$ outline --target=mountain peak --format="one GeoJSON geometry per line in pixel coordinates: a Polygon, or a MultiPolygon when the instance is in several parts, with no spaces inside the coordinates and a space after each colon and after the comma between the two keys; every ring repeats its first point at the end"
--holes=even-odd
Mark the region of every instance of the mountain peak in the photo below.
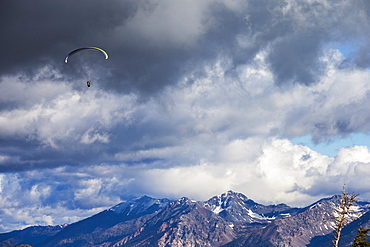
{"type": "Polygon", "coordinates": [[[254,204],[254,202],[253,201],[248,199],[245,195],[230,190],[225,193],[213,197],[204,203],[206,204],[213,208],[212,211],[221,211],[231,206],[236,203],[250,202],[250,203],[254,204]]]}
{"type": "Polygon", "coordinates": [[[170,200],[165,198],[163,199],[157,199],[144,195],[144,196],[127,201],[119,204],[109,209],[109,211],[112,211],[116,213],[121,214],[129,215],[136,214],[149,213],[154,212],[168,205],[170,201],[170,200]]]}
{"type": "Polygon", "coordinates": [[[220,197],[225,197],[223,198],[229,197],[238,198],[244,200],[248,200],[248,197],[241,193],[232,191],[233,190],[230,190],[226,192],[221,194],[220,197]]]}

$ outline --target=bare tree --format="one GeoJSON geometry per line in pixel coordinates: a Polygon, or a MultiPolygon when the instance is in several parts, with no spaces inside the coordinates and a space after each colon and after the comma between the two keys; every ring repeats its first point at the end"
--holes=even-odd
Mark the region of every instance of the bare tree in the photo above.
{"type": "Polygon", "coordinates": [[[338,247],[339,246],[339,242],[341,235],[342,230],[346,224],[358,218],[357,211],[356,202],[355,202],[358,197],[358,194],[350,193],[346,192],[345,188],[345,184],[343,187],[342,194],[339,205],[338,206],[334,208],[334,231],[335,229],[334,237],[333,241],[334,247],[338,247]]]}

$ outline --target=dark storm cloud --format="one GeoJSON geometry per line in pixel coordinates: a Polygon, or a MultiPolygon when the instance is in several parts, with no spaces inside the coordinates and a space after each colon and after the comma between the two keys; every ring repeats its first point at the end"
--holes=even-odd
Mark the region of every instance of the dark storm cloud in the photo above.
{"type": "MultiPolygon", "coordinates": [[[[357,2],[349,10],[346,1],[316,1],[312,2],[302,1],[238,1],[238,11],[232,11],[219,1],[194,2],[187,4],[181,3],[190,10],[186,13],[168,1],[159,2],[137,1],[53,1],[38,0],[32,1],[5,1],[2,5],[0,19],[0,30],[2,34],[1,45],[5,59],[0,60],[0,74],[35,72],[38,67],[50,64],[59,67],[67,76],[70,71],[62,63],[65,54],[74,48],[91,45],[104,47],[111,55],[109,63],[105,65],[109,75],[101,76],[107,89],[124,92],[133,91],[147,93],[156,92],[168,84],[174,84],[186,70],[201,69],[202,65],[220,55],[229,57],[236,67],[251,60],[257,52],[270,47],[269,63],[275,73],[276,83],[295,82],[309,84],[316,82],[320,72],[320,53],[325,42],[336,41],[350,32],[358,37],[362,35],[360,30],[349,30],[347,18],[355,18],[364,3],[369,10],[367,2],[357,2]],[[179,14],[176,20],[176,10],[179,14]]],[[[356,60],[360,63],[366,63],[368,57],[363,55],[356,60]]],[[[356,23],[361,26],[366,24],[356,23]]]]}
{"type": "MultiPolygon", "coordinates": [[[[124,38],[120,40],[121,36],[115,37],[114,29],[123,25],[135,15],[140,5],[149,12],[156,7],[156,3],[152,5],[145,1],[111,1],[107,2],[99,1],[51,1],[37,0],[32,2],[26,1],[6,1],[2,3],[0,19],[0,30],[2,34],[1,44],[3,56],[8,59],[1,59],[0,68],[1,75],[24,73],[31,75],[37,72],[37,69],[47,64],[66,69],[62,62],[65,56],[70,50],[83,46],[101,46],[111,54],[110,70],[114,72],[107,86],[117,90],[125,91],[138,88],[144,91],[155,91],[162,86],[169,83],[175,71],[179,70],[181,61],[189,57],[182,49],[173,48],[167,49],[165,44],[153,45],[151,40],[141,40],[129,31],[121,34],[124,38]]],[[[153,23],[153,25],[160,25],[160,23],[153,23]]]]}
{"type": "Polygon", "coordinates": [[[93,163],[100,158],[104,157],[104,152],[102,152],[98,145],[88,147],[80,146],[74,146],[69,143],[69,148],[67,152],[64,150],[57,150],[50,147],[45,147],[43,143],[35,142],[25,142],[25,140],[20,140],[16,142],[14,140],[13,143],[0,144],[0,151],[7,154],[6,159],[0,164],[0,172],[14,172],[37,169],[56,167],[63,165],[73,166],[80,165],[84,165],[93,163]],[[43,147],[39,148],[35,149],[35,147],[43,147]],[[24,145],[26,143],[29,145],[24,145]]]}
{"type": "Polygon", "coordinates": [[[310,42],[301,42],[306,36],[304,36],[287,39],[283,39],[282,41],[276,43],[269,57],[273,69],[278,83],[293,82],[302,83],[306,85],[317,82],[320,75],[324,71],[320,71],[319,61],[319,50],[320,48],[318,40],[311,39],[310,42]]]}
{"type": "Polygon", "coordinates": [[[1,61],[1,72],[2,74],[23,72],[24,69],[36,69],[44,63],[63,61],[65,55],[72,48],[83,45],[93,44],[103,36],[105,35],[105,31],[117,24],[122,22],[128,15],[125,8],[117,1],[110,1],[109,4],[99,1],[51,1],[37,0],[32,2],[26,1],[9,1],[5,0],[2,4],[0,20],[1,26],[3,54],[8,58],[1,61]]]}
{"type": "Polygon", "coordinates": [[[356,13],[356,18],[353,19],[353,22],[347,23],[350,25],[344,25],[347,35],[344,40],[346,45],[351,47],[348,62],[353,63],[362,68],[367,68],[370,64],[370,43],[369,45],[370,35],[368,31],[370,28],[370,24],[369,20],[370,14],[370,1],[362,0],[355,3],[359,4],[356,13]]]}
{"type": "MultiPolygon", "coordinates": [[[[150,14],[153,8],[156,8],[157,4],[151,4],[145,1],[111,1],[107,2],[99,1],[51,1],[37,0],[32,2],[26,1],[6,1],[2,5],[0,18],[2,38],[1,43],[3,54],[7,59],[1,59],[0,68],[1,75],[24,73],[30,75],[37,73],[37,69],[48,64],[59,68],[68,73],[67,68],[62,62],[65,56],[69,51],[78,47],[89,46],[100,46],[107,50],[111,56],[109,65],[112,76],[106,86],[115,90],[125,91],[137,89],[144,91],[156,91],[173,80],[175,71],[180,70],[183,61],[195,54],[186,54],[187,49],[177,48],[167,44],[155,44],[150,40],[140,39],[141,35],[136,35],[134,30],[128,30],[121,34],[117,34],[115,29],[125,25],[137,13],[138,8],[142,8],[150,14]]],[[[161,23],[153,23],[153,25],[161,25],[161,23]]]]}
{"type": "Polygon", "coordinates": [[[324,72],[319,68],[323,67],[320,61],[323,50],[328,43],[333,42],[342,42],[348,39],[348,35],[359,35],[352,30],[348,29],[352,22],[347,20],[355,17],[358,12],[357,6],[351,6],[354,8],[348,8],[346,1],[327,1],[263,1],[264,3],[256,1],[250,1],[249,10],[250,33],[249,38],[256,36],[255,45],[260,49],[267,46],[269,49],[268,61],[274,73],[277,84],[282,84],[288,82],[301,83],[307,85],[317,82],[320,75],[324,72]]]}

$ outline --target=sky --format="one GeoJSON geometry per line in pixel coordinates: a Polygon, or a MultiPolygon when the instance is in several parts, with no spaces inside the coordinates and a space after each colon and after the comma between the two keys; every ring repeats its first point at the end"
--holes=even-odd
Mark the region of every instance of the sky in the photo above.
{"type": "Polygon", "coordinates": [[[370,123],[370,1],[360,0],[114,0],[107,1],[87,0],[21,0],[17,1],[3,0],[0,5],[0,43],[2,58],[0,62],[0,233],[35,225],[53,225],[76,222],[133,197],[147,196],[175,199],[186,197],[196,200],[206,200],[215,195],[231,190],[242,193],[262,205],[285,203],[291,206],[306,206],[321,198],[340,193],[345,183],[347,191],[359,193],[361,199],[370,201],[370,143],[369,139],[370,123]],[[109,53],[108,60],[98,51],[83,51],[72,56],[68,63],[64,63],[65,56],[74,49],[91,46],[101,47],[109,53]],[[86,86],[86,80],[91,80],[91,87],[86,86]]]}

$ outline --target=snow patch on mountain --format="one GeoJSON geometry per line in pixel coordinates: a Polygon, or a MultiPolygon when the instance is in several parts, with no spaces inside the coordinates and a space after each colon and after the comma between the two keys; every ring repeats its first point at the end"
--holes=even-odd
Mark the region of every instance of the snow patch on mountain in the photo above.
{"type": "Polygon", "coordinates": [[[165,207],[169,204],[170,200],[166,199],[157,199],[146,196],[141,197],[133,199],[119,204],[109,209],[108,210],[108,211],[112,211],[119,214],[124,214],[128,215],[135,214],[140,214],[145,212],[149,210],[154,212],[165,207]]]}
{"type": "Polygon", "coordinates": [[[258,214],[253,212],[252,210],[248,209],[247,212],[248,210],[248,215],[253,218],[255,219],[266,220],[275,220],[276,218],[275,216],[271,217],[267,217],[263,215],[258,214]]]}

